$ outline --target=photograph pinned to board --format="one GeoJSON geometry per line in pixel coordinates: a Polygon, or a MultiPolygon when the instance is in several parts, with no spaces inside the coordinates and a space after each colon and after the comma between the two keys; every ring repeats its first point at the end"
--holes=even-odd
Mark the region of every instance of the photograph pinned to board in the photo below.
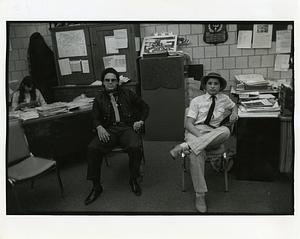
{"type": "Polygon", "coordinates": [[[160,36],[153,36],[145,37],[143,41],[141,52],[141,56],[154,54],[175,53],[177,48],[177,35],[164,35],[160,36]]]}
{"type": "Polygon", "coordinates": [[[271,48],[272,39],[272,35],[273,25],[271,24],[254,24],[253,29],[253,42],[252,47],[255,48],[271,48]]]}
{"type": "Polygon", "coordinates": [[[121,72],[126,72],[126,56],[124,55],[113,55],[111,56],[107,56],[103,57],[103,61],[104,67],[105,69],[111,67],[115,69],[116,71],[121,72]]]}

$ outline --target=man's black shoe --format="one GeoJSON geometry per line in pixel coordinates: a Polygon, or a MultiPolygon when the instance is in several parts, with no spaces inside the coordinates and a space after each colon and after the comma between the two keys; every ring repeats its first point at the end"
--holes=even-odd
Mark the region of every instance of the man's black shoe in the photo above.
{"type": "Polygon", "coordinates": [[[140,186],[136,180],[137,179],[131,179],[129,182],[129,183],[131,187],[132,192],[137,196],[141,196],[142,192],[142,190],[140,186]]]}
{"type": "Polygon", "coordinates": [[[100,195],[103,191],[103,188],[101,187],[98,189],[93,188],[89,195],[88,196],[85,200],[84,202],[86,206],[87,205],[90,204],[96,200],[100,195]]]}

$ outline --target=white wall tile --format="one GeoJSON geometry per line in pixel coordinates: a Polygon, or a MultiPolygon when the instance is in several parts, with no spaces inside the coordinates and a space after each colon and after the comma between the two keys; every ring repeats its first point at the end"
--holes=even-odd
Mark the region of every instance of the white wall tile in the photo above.
{"type": "Polygon", "coordinates": [[[193,47],[193,58],[204,58],[204,47],[193,47]]]}
{"type": "Polygon", "coordinates": [[[249,63],[248,61],[249,67],[261,67],[261,56],[250,56],[248,57],[249,63]]]}
{"type": "Polygon", "coordinates": [[[237,48],[237,46],[235,43],[234,45],[230,45],[229,48],[230,52],[230,56],[241,56],[242,54],[242,53],[241,49],[237,48]]]}
{"type": "Polygon", "coordinates": [[[242,55],[245,56],[254,55],[254,49],[242,49],[242,55]]]}
{"type": "Polygon", "coordinates": [[[177,34],[178,36],[179,32],[179,28],[178,24],[171,24],[167,27],[169,34],[171,32],[176,35],[177,34]]]}
{"type": "Polygon", "coordinates": [[[207,46],[203,49],[205,49],[205,58],[209,58],[216,57],[216,46],[207,46]]]}
{"type": "Polygon", "coordinates": [[[155,27],[153,26],[146,26],[144,29],[145,37],[148,36],[153,36],[155,32],[155,27]]]}
{"type": "Polygon", "coordinates": [[[281,74],[280,73],[282,79],[291,79],[292,77],[292,69],[287,70],[289,71],[282,71],[281,74]]]}
{"type": "Polygon", "coordinates": [[[225,57],[229,56],[229,46],[227,45],[220,45],[222,46],[217,46],[217,57],[225,57]]]}
{"type": "Polygon", "coordinates": [[[221,58],[212,58],[211,61],[211,69],[214,69],[212,70],[217,69],[215,70],[219,69],[223,69],[223,59],[221,58]]]}
{"type": "Polygon", "coordinates": [[[255,49],[255,55],[267,55],[268,53],[268,49],[255,49]]]}
{"type": "Polygon", "coordinates": [[[246,69],[242,69],[242,74],[253,74],[254,73],[254,69],[252,68],[248,68],[246,69]]]}
{"type": "Polygon", "coordinates": [[[262,58],[262,67],[273,67],[274,65],[274,55],[263,55],[262,58]]]}
{"type": "Polygon", "coordinates": [[[157,26],[156,27],[156,32],[158,33],[162,33],[167,32],[167,25],[159,25],[157,26]]]}
{"type": "Polygon", "coordinates": [[[182,35],[187,35],[191,33],[191,29],[190,24],[180,24],[179,27],[179,34],[182,35]]]}
{"type": "Polygon", "coordinates": [[[275,71],[274,72],[274,68],[268,68],[268,76],[267,74],[268,79],[280,79],[281,74],[279,73],[281,72],[275,71]]]}
{"type": "Polygon", "coordinates": [[[224,60],[224,69],[234,69],[235,67],[235,57],[225,57],[224,60]]]}
{"type": "Polygon", "coordinates": [[[203,25],[201,24],[191,24],[191,32],[192,34],[196,34],[203,33],[203,25]]]}
{"type": "Polygon", "coordinates": [[[210,70],[211,68],[211,59],[209,58],[205,59],[201,59],[199,60],[199,64],[203,64],[204,68],[204,70],[210,70]]]}
{"type": "Polygon", "coordinates": [[[264,75],[262,76],[266,79],[268,75],[268,69],[266,68],[255,68],[254,71],[254,73],[264,75]]]}
{"type": "Polygon", "coordinates": [[[247,68],[248,66],[248,57],[236,57],[236,68],[247,68]]]}

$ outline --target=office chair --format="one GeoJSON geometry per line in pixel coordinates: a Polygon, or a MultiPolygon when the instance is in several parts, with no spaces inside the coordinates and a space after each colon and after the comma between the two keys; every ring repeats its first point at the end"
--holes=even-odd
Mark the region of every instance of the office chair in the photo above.
{"type": "MultiPolygon", "coordinates": [[[[231,157],[228,156],[228,151],[225,146],[223,142],[222,144],[215,148],[206,149],[206,162],[210,162],[213,168],[216,170],[224,173],[224,183],[225,189],[223,191],[228,192],[228,173],[231,169],[232,165],[231,157]],[[215,161],[216,159],[218,163],[219,161],[219,165],[216,165],[215,161]]],[[[187,172],[188,174],[187,163],[188,159],[188,155],[183,155],[182,160],[182,192],[186,192],[185,179],[187,172]]],[[[186,116],[188,112],[188,108],[187,107],[185,111],[184,122],[186,121],[186,116]]],[[[230,128],[231,134],[232,132],[234,127],[234,123],[233,123],[230,128]]]]}
{"type": "MultiPolygon", "coordinates": [[[[140,168],[140,181],[142,181],[144,174],[144,168],[146,160],[145,159],[144,149],[143,142],[143,134],[144,130],[143,129],[140,133],[139,131],[140,141],[140,146],[142,154],[142,160],[140,168]]],[[[104,160],[107,167],[109,167],[109,156],[114,155],[112,154],[123,153],[127,153],[124,149],[118,146],[114,148],[113,148],[111,152],[110,152],[104,156],[104,160]]]]}
{"type": "Polygon", "coordinates": [[[10,120],[9,123],[8,145],[7,158],[7,179],[9,183],[13,186],[17,183],[28,180],[32,180],[31,186],[33,187],[33,180],[52,169],[56,169],[57,176],[62,198],[64,193],[63,186],[58,167],[56,161],[39,157],[36,157],[30,152],[27,140],[22,127],[20,120],[10,120]]]}

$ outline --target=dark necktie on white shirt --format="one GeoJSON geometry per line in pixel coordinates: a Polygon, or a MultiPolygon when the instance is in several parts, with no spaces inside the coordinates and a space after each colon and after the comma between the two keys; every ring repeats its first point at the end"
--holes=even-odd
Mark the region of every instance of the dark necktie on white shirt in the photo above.
{"type": "Polygon", "coordinates": [[[204,124],[209,125],[210,121],[212,117],[215,106],[215,100],[216,96],[214,95],[212,95],[211,98],[212,98],[212,102],[209,109],[207,116],[204,122],[204,124]]]}
{"type": "Polygon", "coordinates": [[[120,116],[119,111],[118,109],[116,100],[114,96],[113,97],[113,93],[108,94],[110,95],[110,99],[114,110],[115,118],[116,122],[120,122],[120,116]]]}

